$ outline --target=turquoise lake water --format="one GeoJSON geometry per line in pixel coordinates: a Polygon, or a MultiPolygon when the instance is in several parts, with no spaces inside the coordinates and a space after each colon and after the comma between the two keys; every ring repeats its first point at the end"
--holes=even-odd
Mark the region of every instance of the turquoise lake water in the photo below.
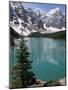
{"type": "MultiPolygon", "coordinates": [[[[40,79],[44,81],[53,80],[57,80],[62,78],[65,77],[65,40],[61,39],[57,39],[43,38],[36,38],[32,37],[34,38],[24,38],[27,40],[26,45],[28,46],[28,50],[30,53],[30,58],[33,62],[32,65],[32,69],[35,74],[37,79],[40,79]]],[[[12,67],[16,62],[15,52],[15,48],[12,47],[10,51],[10,68],[12,68],[12,67]]]]}

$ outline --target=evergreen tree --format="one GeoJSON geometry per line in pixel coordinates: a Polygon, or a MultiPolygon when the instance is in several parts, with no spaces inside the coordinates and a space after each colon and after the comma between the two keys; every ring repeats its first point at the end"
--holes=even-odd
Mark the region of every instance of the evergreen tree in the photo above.
{"type": "Polygon", "coordinates": [[[20,43],[16,50],[16,59],[17,61],[13,68],[11,72],[12,78],[12,80],[10,84],[10,88],[24,88],[29,86],[35,83],[36,81],[34,76],[35,76],[33,72],[31,71],[32,67],[31,65],[32,61],[28,59],[30,58],[29,57],[30,53],[26,50],[28,50],[27,47],[24,42],[24,37],[21,36],[20,41],[20,43]]]}

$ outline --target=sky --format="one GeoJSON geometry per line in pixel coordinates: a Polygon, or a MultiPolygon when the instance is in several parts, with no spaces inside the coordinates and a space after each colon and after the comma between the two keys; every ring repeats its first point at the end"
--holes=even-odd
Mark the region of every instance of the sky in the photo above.
{"type": "Polygon", "coordinates": [[[37,8],[42,9],[46,11],[47,12],[52,9],[56,8],[60,8],[61,12],[64,13],[65,13],[65,4],[54,4],[42,3],[28,3],[24,2],[23,5],[25,8],[34,8],[32,9],[37,8]]]}

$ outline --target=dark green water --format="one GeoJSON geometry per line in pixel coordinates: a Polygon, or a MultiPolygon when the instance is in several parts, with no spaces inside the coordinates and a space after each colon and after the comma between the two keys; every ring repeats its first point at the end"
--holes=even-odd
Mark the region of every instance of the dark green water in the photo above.
{"type": "MultiPolygon", "coordinates": [[[[33,69],[32,69],[35,74],[37,79],[40,79],[45,81],[50,80],[57,80],[62,78],[65,77],[65,40],[59,39],[42,38],[24,38],[27,40],[26,44],[28,47],[28,49],[31,54],[30,53],[30,58],[33,62],[32,65],[33,69]]],[[[12,65],[15,64],[16,60],[15,55],[15,49],[13,46],[10,51],[10,61],[11,59],[10,64],[10,68],[12,68],[12,65]]]]}

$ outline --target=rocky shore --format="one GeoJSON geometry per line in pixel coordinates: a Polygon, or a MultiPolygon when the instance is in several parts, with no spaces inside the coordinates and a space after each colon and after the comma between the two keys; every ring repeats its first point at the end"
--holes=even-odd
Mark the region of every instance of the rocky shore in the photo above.
{"type": "Polygon", "coordinates": [[[36,84],[29,86],[29,88],[39,87],[43,87],[54,86],[65,86],[66,84],[65,78],[59,80],[55,80],[45,81],[40,80],[36,80],[36,84]]]}
{"type": "Polygon", "coordinates": [[[64,77],[62,80],[61,78],[58,82],[62,85],[66,85],[66,81],[64,77]]]}

